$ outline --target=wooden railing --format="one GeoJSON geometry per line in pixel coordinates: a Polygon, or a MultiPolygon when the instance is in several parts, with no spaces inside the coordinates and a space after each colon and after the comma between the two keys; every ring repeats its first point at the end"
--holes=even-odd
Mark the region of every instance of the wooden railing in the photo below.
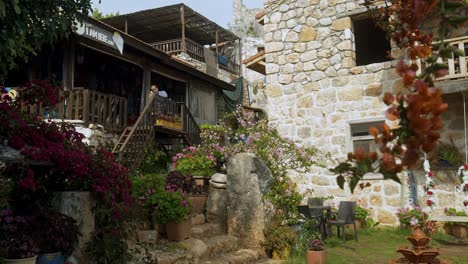
{"type": "MultiPolygon", "coordinates": [[[[182,39],[178,38],[180,39],[176,39],[159,42],[153,43],[152,46],[158,49],[171,55],[176,55],[180,54],[183,50],[182,45],[182,39]]],[[[202,45],[190,39],[186,38],[186,52],[190,57],[199,61],[203,62],[205,61],[204,54],[204,49],[202,45]]]]}
{"type": "Polygon", "coordinates": [[[148,147],[152,146],[155,141],[155,128],[157,116],[161,114],[169,116],[178,116],[182,117],[183,127],[183,135],[189,145],[200,144],[200,129],[189,110],[184,103],[177,103],[167,98],[155,95],[151,97],[137,120],[133,126],[126,129],[120,138],[118,144],[113,148],[113,153],[117,155],[118,159],[131,171],[139,167],[146,151],[148,147]]]}
{"type": "MultiPolygon", "coordinates": [[[[177,55],[183,52],[182,43],[182,39],[178,38],[180,39],[176,39],[165,41],[153,43],[152,46],[171,55],[177,55]]],[[[205,62],[204,47],[196,42],[190,39],[186,38],[186,53],[193,59],[197,60],[201,62],[205,62]]],[[[230,61],[229,61],[227,66],[220,64],[219,63],[219,67],[224,70],[234,74],[239,75],[240,71],[240,64],[230,61]]]]}
{"type": "Polygon", "coordinates": [[[76,120],[82,120],[85,126],[92,124],[98,124],[103,126],[106,131],[111,132],[122,132],[127,125],[127,99],[117,96],[84,89],[72,89],[74,90],[61,91],[58,96],[62,99],[54,109],[45,108],[40,105],[35,105],[23,108],[22,110],[32,116],[39,116],[44,118],[53,119],[76,120]]]}
{"type": "MultiPolygon", "coordinates": [[[[456,38],[444,40],[451,45],[464,52],[462,56],[453,56],[449,59],[443,60],[439,58],[439,63],[443,63],[447,64],[448,68],[448,74],[445,76],[437,79],[438,81],[458,79],[468,78],[468,70],[467,72],[468,64],[468,36],[456,38]]],[[[416,74],[420,74],[425,67],[426,66],[419,61],[416,63],[421,67],[416,74]]]]}
{"type": "Polygon", "coordinates": [[[192,145],[196,145],[201,144],[200,133],[201,131],[199,127],[187,106],[183,103],[178,103],[179,105],[184,126],[184,130],[186,134],[187,139],[192,145]]]}

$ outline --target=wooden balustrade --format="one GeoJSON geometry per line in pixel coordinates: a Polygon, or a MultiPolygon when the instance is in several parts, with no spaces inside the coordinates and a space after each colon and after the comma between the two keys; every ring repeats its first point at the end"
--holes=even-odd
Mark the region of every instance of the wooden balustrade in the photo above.
{"type": "Polygon", "coordinates": [[[200,132],[201,132],[200,128],[199,127],[187,106],[183,103],[178,103],[180,108],[181,116],[183,121],[184,129],[187,139],[192,145],[196,145],[201,144],[200,132]]]}
{"type": "MultiPolygon", "coordinates": [[[[468,78],[468,70],[467,72],[468,64],[468,36],[464,37],[454,38],[445,40],[446,43],[447,41],[450,45],[454,46],[463,52],[463,56],[452,56],[452,58],[447,59],[443,60],[439,58],[438,62],[441,63],[447,64],[448,68],[448,74],[445,76],[437,79],[438,81],[458,79],[468,78]]],[[[419,67],[417,74],[421,73],[422,69],[424,69],[426,65],[422,64],[420,60],[418,60],[417,63],[419,67]]]]}
{"type": "MultiPolygon", "coordinates": [[[[177,55],[182,53],[182,39],[178,39],[168,40],[167,41],[157,42],[150,45],[158,49],[171,55],[177,55]]],[[[205,62],[204,47],[196,42],[186,37],[186,52],[191,58],[201,62],[205,62]]],[[[235,62],[229,61],[227,66],[219,64],[220,68],[231,73],[238,75],[240,74],[240,64],[235,62]]]]}
{"type": "Polygon", "coordinates": [[[113,132],[122,132],[127,125],[127,99],[117,96],[84,89],[72,89],[74,90],[60,91],[59,96],[61,100],[54,109],[49,109],[40,105],[34,105],[27,107],[23,107],[22,110],[31,116],[38,116],[50,119],[75,120],[79,120],[83,121],[85,126],[92,124],[98,124],[103,126],[106,131],[113,132]]]}

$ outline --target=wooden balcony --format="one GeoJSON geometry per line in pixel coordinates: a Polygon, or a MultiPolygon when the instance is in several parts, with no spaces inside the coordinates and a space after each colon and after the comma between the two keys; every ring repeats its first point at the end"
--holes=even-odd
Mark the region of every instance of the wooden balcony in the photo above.
{"type": "Polygon", "coordinates": [[[110,94],[106,94],[95,91],[84,89],[72,89],[74,90],[62,91],[60,93],[61,102],[53,109],[49,109],[38,105],[23,108],[22,110],[31,116],[38,116],[50,119],[73,120],[79,120],[83,121],[86,127],[90,124],[102,125],[107,132],[121,132],[127,127],[127,99],[122,97],[117,96],[110,94]]]}
{"type": "MultiPolygon", "coordinates": [[[[447,64],[448,68],[448,74],[445,76],[437,79],[437,81],[446,81],[453,80],[468,79],[468,70],[467,72],[468,64],[468,36],[463,36],[465,37],[461,37],[450,39],[444,40],[451,45],[464,52],[462,56],[454,56],[451,58],[443,60],[440,57],[438,62],[447,64]]],[[[425,68],[425,65],[418,61],[418,65],[423,69],[425,68]]],[[[422,73],[420,68],[417,73],[418,74],[422,73]]]]}
{"type": "Polygon", "coordinates": [[[437,80],[444,80],[461,79],[468,78],[468,70],[467,72],[468,64],[468,36],[460,37],[459,38],[449,39],[447,41],[450,45],[454,46],[463,52],[463,56],[454,57],[443,62],[448,64],[449,74],[437,80]]]}
{"type": "MultiPolygon", "coordinates": [[[[151,45],[154,47],[171,55],[178,55],[183,52],[183,47],[182,43],[183,43],[181,38],[175,39],[153,43],[151,45]]],[[[185,42],[186,48],[186,52],[191,58],[201,62],[205,62],[205,56],[204,47],[200,44],[188,38],[187,37],[185,42]]],[[[238,75],[240,72],[240,65],[237,63],[228,60],[228,65],[219,64],[219,68],[234,74],[238,75]]]]}

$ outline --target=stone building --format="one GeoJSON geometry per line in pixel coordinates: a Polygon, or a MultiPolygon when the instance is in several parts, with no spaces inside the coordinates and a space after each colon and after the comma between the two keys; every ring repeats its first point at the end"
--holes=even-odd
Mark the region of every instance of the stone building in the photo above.
{"type": "MultiPolygon", "coordinates": [[[[271,124],[275,125],[283,136],[293,139],[298,144],[318,147],[321,151],[330,153],[332,157],[328,165],[333,166],[337,160],[344,159],[347,153],[359,145],[369,149],[376,148],[368,132],[368,128],[385,121],[384,114],[386,107],[381,100],[384,92],[397,92],[404,88],[394,69],[397,61],[388,59],[387,53],[391,48],[391,44],[366,14],[366,8],[360,5],[363,1],[335,0],[265,0],[264,30],[266,73],[265,93],[267,100],[264,107],[268,114],[271,124]]],[[[301,190],[312,187],[316,196],[334,195],[336,202],[340,200],[357,200],[373,209],[373,217],[384,224],[395,224],[397,220],[394,214],[397,208],[408,205],[408,177],[406,173],[401,174],[402,186],[390,180],[382,180],[379,175],[367,175],[372,186],[364,190],[357,190],[352,195],[348,189],[343,191],[336,185],[336,177],[326,169],[315,168],[312,172],[305,174],[291,172],[291,177],[298,183],[301,190]]],[[[442,142],[450,142],[451,138],[465,159],[465,134],[464,91],[468,88],[466,57],[460,57],[450,61],[450,75],[437,84],[446,92],[445,99],[449,104],[449,110],[444,114],[445,126],[442,138],[442,142]]],[[[445,207],[463,208],[463,193],[455,191],[455,170],[444,169],[437,170],[440,180],[437,180],[435,214],[442,214],[445,207]]],[[[416,171],[418,202],[423,206],[426,200],[422,186],[424,179],[422,172],[416,171]]],[[[466,51],[468,47],[467,31],[458,32],[451,41],[466,51]]],[[[398,55],[398,50],[393,50],[391,55],[398,55]]]]}

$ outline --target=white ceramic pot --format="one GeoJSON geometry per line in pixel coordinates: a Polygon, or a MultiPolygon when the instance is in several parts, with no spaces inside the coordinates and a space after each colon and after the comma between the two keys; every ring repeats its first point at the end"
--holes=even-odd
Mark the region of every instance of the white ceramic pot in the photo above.
{"type": "Polygon", "coordinates": [[[5,264],[35,264],[36,262],[37,256],[33,257],[24,259],[4,259],[5,264]]]}

